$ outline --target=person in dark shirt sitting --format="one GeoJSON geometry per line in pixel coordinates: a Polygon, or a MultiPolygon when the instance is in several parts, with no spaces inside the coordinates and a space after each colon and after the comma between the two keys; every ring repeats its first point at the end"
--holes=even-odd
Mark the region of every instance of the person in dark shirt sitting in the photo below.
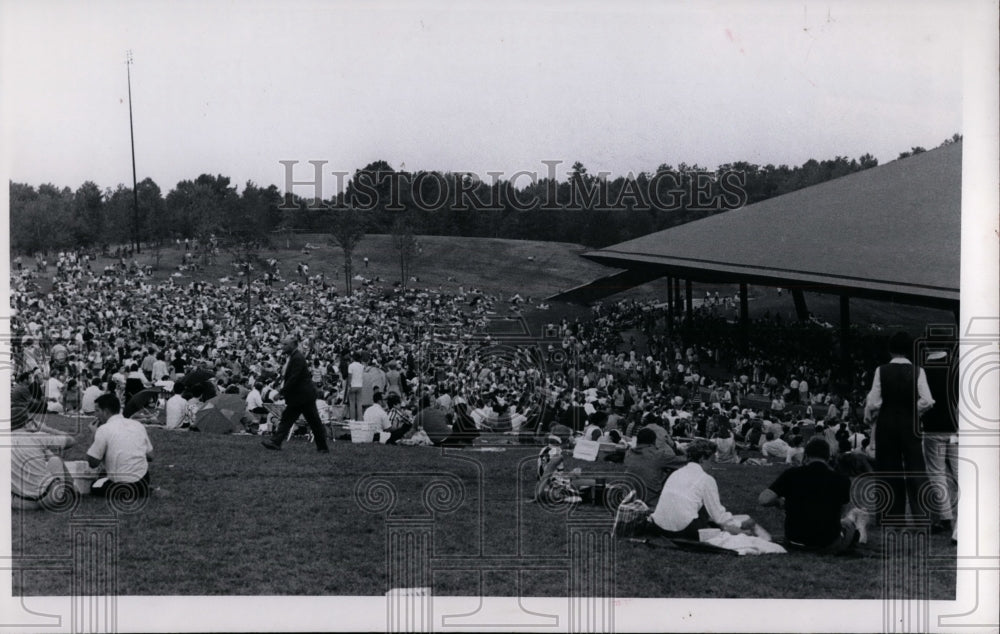
{"type": "Polygon", "coordinates": [[[655,506],[660,496],[664,482],[669,474],[686,465],[688,461],[685,456],[679,456],[669,447],[660,448],[656,447],[657,434],[651,429],[646,428],[640,430],[636,437],[636,447],[628,449],[624,459],[626,473],[633,475],[642,482],[645,492],[643,499],[650,507],[655,506]]]}
{"type": "Polygon", "coordinates": [[[837,473],[829,466],[830,446],[824,437],[810,439],[805,448],[803,466],[787,469],[766,489],[760,494],[758,502],[764,506],[775,506],[785,509],[785,542],[790,549],[810,551],[825,554],[840,554],[851,550],[858,542],[861,535],[855,510],[848,511],[850,499],[850,480],[845,476],[837,473]]]}
{"type": "Polygon", "coordinates": [[[424,394],[421,398],[420,403],[421,408],[414,419],[413,424],[416,429],[422,429],[427,435],[433,444],[439,445],[450,436],[452,430],[448,423],[445,412],[432,404],[431,398],[428,394],[424,394]]]}

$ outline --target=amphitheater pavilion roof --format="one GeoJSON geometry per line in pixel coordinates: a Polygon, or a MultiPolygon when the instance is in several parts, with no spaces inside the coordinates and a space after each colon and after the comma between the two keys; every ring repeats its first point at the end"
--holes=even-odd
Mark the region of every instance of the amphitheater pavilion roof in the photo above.
{"type": "Polygon", "coordinates": [[[558,299],[591,301],[658,277],[669,276],[695,281],[758,284],[951,309],[956,309],[959,299],[962,142],[958,142],[750,205],[582,254],[589,259],[624,271],[562,293],[558,299]]]}

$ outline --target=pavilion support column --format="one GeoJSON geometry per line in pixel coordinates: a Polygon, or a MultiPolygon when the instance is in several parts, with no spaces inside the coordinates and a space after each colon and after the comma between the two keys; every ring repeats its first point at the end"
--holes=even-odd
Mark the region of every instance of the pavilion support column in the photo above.
{"type": "Polygon", "coordinates": [[[674,296],[675,308],[677,312],[680,312],[682,303],[681,302],[681,298],[680,279],[675,277],[674,280],[674,296]]]}
{"type": "Polygon", "coordinates": [[[692,293],[693,295],[692,282],[690,279],[685,279],[685,319],[686,323],[690,324],[692,318],[693,304],[692,293]]]}
{"type": "Polygon", "coordinates": [[[808,321],[809,314],[803,291],[798,289],[791,290],[797,317],[799,321],[808,321]]]}
{"type": "Polygon", "coordinates": [[[748,300],[748,285],[744,282],[740,282],[740,332],[741,344],[745,349],[748,343],[749,327],[748,300]]]}
{"type": "Polygon", "coordinates": [[[673,335],[673,322],[674,318],[673,301],[673,294],[674,278],[670,275],[667,279],[667,336],[670,337],[673,335]]]}
{"type": "Polygon", "coordinates": [[[849,385],[852,378],[851,363],[851,339],[850,328],[851,324],[850,317],[850,297],[843,293],[840,297],[840,335],[841,361],[843,376],[845,384],[849,385]]]}

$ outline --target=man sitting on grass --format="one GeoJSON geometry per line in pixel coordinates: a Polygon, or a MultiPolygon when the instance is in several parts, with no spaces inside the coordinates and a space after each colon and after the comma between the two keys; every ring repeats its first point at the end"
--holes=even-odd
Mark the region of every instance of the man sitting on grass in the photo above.
{"type": "Polygon", "coordinates": [[[92,494],[103,497],[118,497],[128,500],[146,496],[149,491],[149,475],[148,464],[152,459],[152,446],[144,426],[137,421],[126,418],[120,414],[122,404],[114,394],[104,394],[96,399],[98,424],[93,443],[87,452],[87,459],[91,468],[96,468],[103,463],[106,478],[99,479],[92,487],[92,494]]]}
{"type": "Polygon", "coordinates": [[[789,548],[828,554],[844,553],[853,548],[859,539],[860,535],[854,512],[844,513],[850,500],[850,482],[848,478],[833,471],[829,465],[830,447],[825,436],[811,438],[804,450],[804,465],[786,470],[759,497],[759,505],[783,507],[786,511],[785,526],[785,540],[789,548]]]}
{"type": "Polygon", "coordinates": [[[772,458],[783,461],[787,458],[790,447],[785,441],[775,435],[774,431],[768,431],[765,435],[765,441],[761,447],[761,453],[766,458],[772,458]]]}
{"type": "Polygon", "coordinates": [[[698,439],[686,446],[687,464],[670,475],[666,481],[651,517],[653,524],[668,537],[698,540],[698,529],[719,527],[734,535],[755,528],[752,518],[739,523],[721,503],[716,480],[704,471],[700,464],[717,453],[715,445],[708,440],[698,439]]]}
{"type": "Polygon", "coordinates": [[[433,406],[430,395],[424,394],[420,400],[420,410],[417,414],[413,422],[414,427],[425,432],[433,444],[440,445],[442,441],[448,438],[451,433],[451,427],[448,423],[445,411],[433,406]]]}
{"type": "Polygon", "coordinates": [[[392,426],[389,415],[382,406],[382,395],[380,391],[376,390],[372,396],[372,404],[366,408],[363,414],[363,421],[377,427],[376,434],[388,433],[392,426]]]}

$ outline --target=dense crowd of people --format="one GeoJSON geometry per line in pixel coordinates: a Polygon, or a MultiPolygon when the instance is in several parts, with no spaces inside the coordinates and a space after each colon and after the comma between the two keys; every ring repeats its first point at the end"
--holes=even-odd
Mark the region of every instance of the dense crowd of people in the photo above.
{"type": "Polygon", "coordinates": [[[664,328],[668,311],[661,303],[630,300],[596,304],[590,318],[549,324],[531,344],[508,345],[493,327],[497,321],[522,313],[521,302],[471,289],[416,289],[365,282],[352,295],[342,295],[324,279],[300,274],[278,286],[277,261],[257,276],[246,266],[218,283],[174,277],[156,283],[144,268],[124,259],[97,272],[90,254],[58,253],[50,293],[38,293],[35,272],[16,265],[12,270],[11,323],[19,383],[40,412],[97,414],[102,394],[114,394],[126,411],[131,398],[150,388],[170,392],[162,422],[168,429],[192,428],[199,409],[218,393],[238,394],[246,403],[250,430],[267,420],[267,403],[285,403],[288,415],[264,445],[278,449],[300,412],[306,416],[320,450],[327,440],[302,399],[314,401],[316,414],[326,423],[335,418],[372,422],[387,443],[472,444],[479,435],[498,432],[568,443],[576,436],[619,447],[613,453],[646,482],[646,499],[653,503],[664,486],[661,477],[683,468],[686,447],[694,438],[711,441],[712,452],[698,459],[720,462],[773,461],[801,465],[814,438],[826,440],[830,456],[854,454],[871,471],[877,456],[866,399],[877,352],[860,346],[846,375],[839,366],[829,330],[813,323],[787,324],[768,316],[754,322],[745,341],[727,315],[727,303],[708,297],[693,313],[664,328]],[[290,377],[298,384],[292,405],[290,377]]]}

